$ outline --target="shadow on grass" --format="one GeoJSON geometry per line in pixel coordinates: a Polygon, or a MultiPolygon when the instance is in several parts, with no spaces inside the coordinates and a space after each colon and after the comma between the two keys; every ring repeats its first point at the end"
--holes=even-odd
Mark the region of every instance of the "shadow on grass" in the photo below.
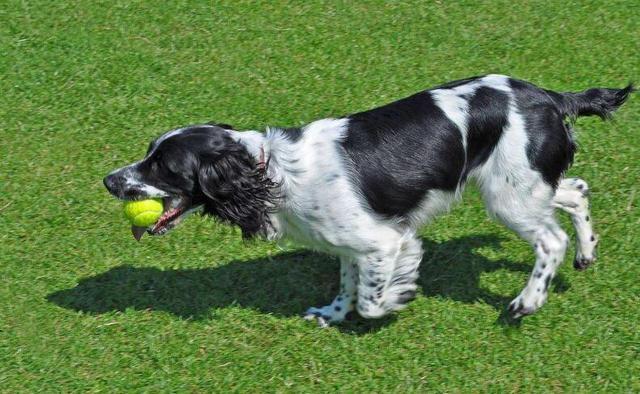
{"type": "MultiPolygon", "coordinates": [[[[82,279],[76,287],[55,292],[46,297],[49,301],[66,308],[96,314],[129,309],[166,311],[182,318],[195,319],[208,319],[215,316],[215,309],[231,306],[240,306],[280,316],[298,316],[310,306],[318,306],[328,304],[337,292],[339,284],[337,260],[327,256],[306,252],[290,252],[267,258],[245,261],[236,261],[214,268],[166,270],[150,267],[119,266],[99,275],[82,279]]],[[[503,312],[511,298],[492,293],[480,287],[480,274],[502,269],[529,273],[533,265],[503,261],[492,261],[474,253],[473,249],[483,246],[499,247],[499,239],[491,235],[460,238],[439,243],[428,240],[423,241],[425,251],[419,281],[424,297],[444,297],[464,303],[484,302],[503,312]]],[[[377,320],[354,319],[338,326],[344,332],[359,334],[375,331],[393,321],[395,316],[377,320]]],[[[554,281],[556,291],[564,291],[568,287],[560,274],[554,281]]],[[[510,324],[503,314],[498,323],[510,324]]]]}

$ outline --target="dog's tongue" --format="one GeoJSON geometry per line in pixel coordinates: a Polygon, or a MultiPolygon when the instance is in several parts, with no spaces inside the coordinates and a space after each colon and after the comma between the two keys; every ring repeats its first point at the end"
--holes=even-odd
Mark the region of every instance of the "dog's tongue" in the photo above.
{"type": "Polygon", "coordinates": [[[137,242],[138,241],[139,241],[146,231],[146,227],[144,227],[132,226],[131,229],[133,235],[137,242]]]}

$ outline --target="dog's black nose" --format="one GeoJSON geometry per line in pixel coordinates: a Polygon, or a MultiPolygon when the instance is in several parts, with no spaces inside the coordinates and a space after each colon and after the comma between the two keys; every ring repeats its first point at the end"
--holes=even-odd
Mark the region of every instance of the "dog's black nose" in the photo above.
{"type": "Polygon", "coordinates": [[[103,182],[108,191],[116,196],[121,191],[124,183],[124,178],[116,174],[110,174],[103,179],[103,182]]]}

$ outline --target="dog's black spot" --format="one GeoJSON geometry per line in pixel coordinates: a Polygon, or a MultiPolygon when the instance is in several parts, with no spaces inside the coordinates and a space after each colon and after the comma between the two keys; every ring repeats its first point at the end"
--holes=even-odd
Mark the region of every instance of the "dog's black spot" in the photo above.
{"type": "Polygon", "coordinates": [[[584,188],[583,184],[578,184],[577,188],[580,190],[582,190],[584,188]]]}
{"type": "Polygon", "coordinates": [[[549,248],[547,246],[544,242],[541,242],[540,245],[543,251],[543,253],[548,255],[550,252],[549,248]]]}
{"type": "MultiPolygon", "coordinates": [[[[541,269],[545,269],[547,265],[545,264],[547,263],[542,263],[541,267],[543,268],[541,269]]],[[[555,263],[555,260],[554,261],[555,263]]]]}
{"type": "Polygon", "coordinates": [[[336,298],[337,302],[341,302],[342,300],[342,298],[343,297],[339,296],[336,298]]]}
{"type": "Polygon", "coordinates": [[[545,278],[545,283],[544,287],[545,291],[548,289],[551,281],[552,277],[553,276],[549,275],[545,278]]]}
{"type": "Polygon", "coordinates": [[[370,287],[375,287],[377,286],[377,282],[368,282],[367,286],[368,285],[370,287]]]}
{"type": "Polygon", "coordinates": [[[491,154],[496,146],[508,122],[509,100],[509,96],[504,92],[488,87],[480,87],[474,93],[469,101],[468,114],[467,149],[467,163],[463,177],[464,179],[471,170],[483,164],[491,154]]]}
{"type": "Polygon", "coordinates": [[[542,89],[525,81],[510,79],[509,81],[517,104],[520,115],[524,118],[528,140],[526,151],[527,156],[534,169],[540,172],[545,182],[555,188],[561,176],[569,167],[572,163],[576,147],[569,127],[564,121],[564,115],[558,107],[558,102],[562,99],[560,94],[542,89]]]}
{"type": "Polygon", "coordinates": [[[541,274],[543,273],[539,271],[535,273],[535,278],[541,278],[543,274],[541,274]]]}
{"type": "Polygon", "coordinates": [[[595,242],[595,236],[593,235],[592,234],[590,238],[591,242],[595,242]]]}
{"type": "Polygon", "coordinates": [[[341,307],[340,306],[336,306],[334,307],[335,311],[341,311],[341,307]]]}
{"type": "Polygon", "coordinates": [[[328,183],[333,181],[339,178],[340,177],[339,174],[330,174],[325,177],[325,181],[328,183]]]}
{"type": "Polygon", "coordinates": [[[588,222],[590,219],[591,218],[587,215],[585,218],[586,221],[588,222]]]}
{"type": "Polygon", "coordinates": [[[431,189],[446,190],[452,191],[456,189],[465,161],[465,154],[460,135],[460,130],[445,114],[435,102],[429,91],[425,91],[378,108],[349,116],[348,132],[341,145],[353,170],[350,176],[374,212],[389,217],[402,217],[416,207],[431,189]]]}

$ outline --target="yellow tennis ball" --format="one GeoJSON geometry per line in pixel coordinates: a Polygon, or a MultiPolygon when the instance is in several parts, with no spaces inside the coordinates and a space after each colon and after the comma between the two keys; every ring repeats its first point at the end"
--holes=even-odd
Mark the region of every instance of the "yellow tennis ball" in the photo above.
{"type": "Polygon", "coordinates": [[[148,199],[144,200],[126,201],[124,204],[124,213],[127,219],[130,221],[132,225],[139,227],[147,227],[155,224],[162,214],[163,212],[163,204],[161,199],[148,199]]]}

